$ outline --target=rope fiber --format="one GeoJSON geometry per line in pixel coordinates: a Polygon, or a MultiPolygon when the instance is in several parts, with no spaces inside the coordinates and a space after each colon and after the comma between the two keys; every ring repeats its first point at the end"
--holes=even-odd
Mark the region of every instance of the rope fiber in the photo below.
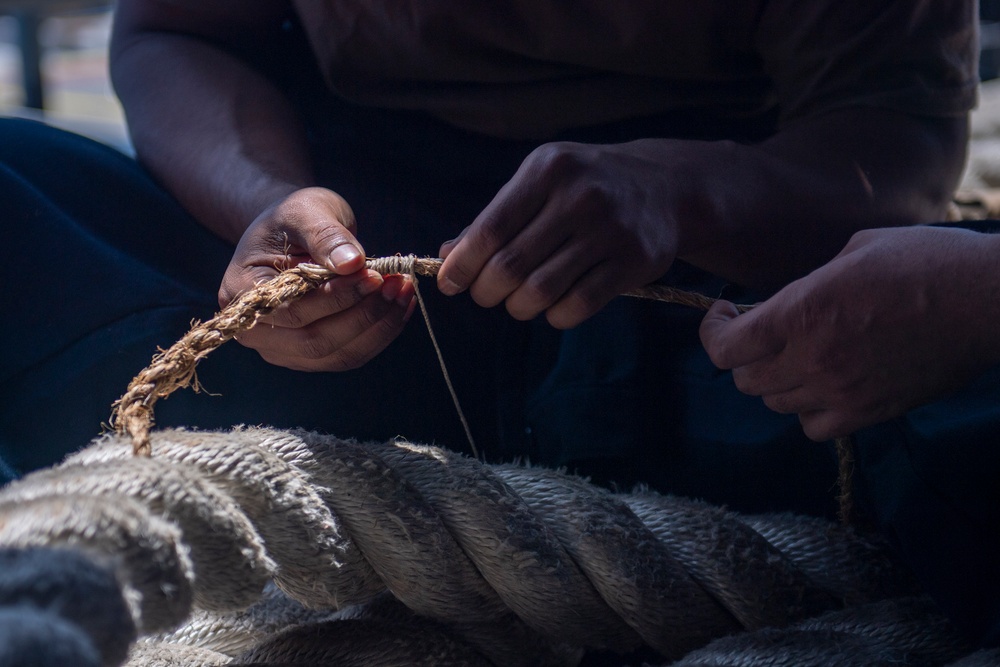
{"type": "Polygon", "coordinates": [[[195,664],[415,664],[511,666],[575,665],[585,649],[625,653],[643,646],[680,665],[793,665],[866,664],[857,657],[920,655],[924,665],[944,665],[970,651],[949,624],[927,604],[882,543],[849,527],[796,515],[744,516],[696,501],[641,490],[615,494],[560,471],[516,465],[489,465],[444,449],[402,441],[362,443],[309,432],[254,428],[222,432],[163,430],[151,434],[157,457],[133,457],[126,438],[107,434],[57,467],[30,474],[0,490],[0,548],[71,548],[114,566],[141,640],[129,667],[195,664]],[[782,662],[722,660],[745,652],[793,656],[782,662]],[[856,662],[806,661],[804,655],[826,656],[836,645],[856,662]],[[192,650],[203,662],[184,662],[192,650]]]}

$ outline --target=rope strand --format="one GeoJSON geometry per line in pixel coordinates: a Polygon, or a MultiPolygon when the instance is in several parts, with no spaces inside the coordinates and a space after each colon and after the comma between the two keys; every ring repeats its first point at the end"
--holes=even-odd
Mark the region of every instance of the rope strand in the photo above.
{"type": "MultiPolygon", "coordinates": [[[[179,389],[190,386],[197,390],[196,365],[207,355],[237,334],[254,326],[261,317],[270,313],[280,305],[293,302],[337,274],[316,264],[301,263],[256,286],[233,301],[214,317],[202,323],[195,323],[190,331],[168,349],[159,351],[153,358],[150,365],[133,378],[124,395],[114,403],[109,425],[118,433],[132,437],[134,454],[147,456],[151,454],[149,433],[154,423],[153,404],[179,389]]],[[[396,274],[435,277],[444,260],[433,258],[419,258],[413,255],[398,255],[389,257],[367,258],[366,267],[385,275],[396,274]]],[[[707,309],[715,299],[663,286],[653,285],[632,291],[626,295],[707,309]]],[[[471,446],[476,451],[472,436],[447,373],[439,348],[438,357],[471,446]]],[[[417,296],[433,340],[433,335],[422,299],[417,296]]],[[[753,306],[737,306],[742,312],[753,306]]]]}

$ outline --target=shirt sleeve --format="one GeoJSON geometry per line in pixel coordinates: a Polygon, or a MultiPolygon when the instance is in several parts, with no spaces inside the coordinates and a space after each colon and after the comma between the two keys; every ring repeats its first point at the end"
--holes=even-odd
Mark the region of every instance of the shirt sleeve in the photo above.
{"type": "Polygon", "coordinates": [[[976,105],[978,77],[978,22],[975,0],[831,0],[824,2],[802,2],[798,0],[774,0],[764,3],[754,39],[765,69],[773,81],[783,123],[842,107],[864,105],[891,109],[911,114],[936,117],[963,116],[976,105]]]}

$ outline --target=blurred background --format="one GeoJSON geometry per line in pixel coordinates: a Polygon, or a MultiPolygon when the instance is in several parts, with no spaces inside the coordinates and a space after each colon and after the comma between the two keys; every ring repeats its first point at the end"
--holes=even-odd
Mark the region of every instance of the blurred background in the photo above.
{"type": "Polygon", "coordinates": [[[130,152],[122,111],[112,92],[108,78],[106,50],[111,26],[111,2],[92,0],[0,0],[0,114],[36,118],[95,138],[130,152]]]}

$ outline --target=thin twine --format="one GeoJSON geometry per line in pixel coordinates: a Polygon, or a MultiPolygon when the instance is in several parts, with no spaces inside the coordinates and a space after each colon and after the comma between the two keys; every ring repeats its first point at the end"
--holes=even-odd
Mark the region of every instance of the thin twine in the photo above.
{"type": "Polygon", "coordinates": [[[396,273],[409,275],[413,283],[416,298],[440,367],[443,377],[474,457],[480,458],[470,427],[449,374],[444,358],[432,326],[428,310],[419,288],[419,283],[415,264],[417,258],[413,255],[401,256],[397,255],[393,257],[375,258],[368,258],[366,263],[369,268],[383,275],[390,275],[396,273]]]}

